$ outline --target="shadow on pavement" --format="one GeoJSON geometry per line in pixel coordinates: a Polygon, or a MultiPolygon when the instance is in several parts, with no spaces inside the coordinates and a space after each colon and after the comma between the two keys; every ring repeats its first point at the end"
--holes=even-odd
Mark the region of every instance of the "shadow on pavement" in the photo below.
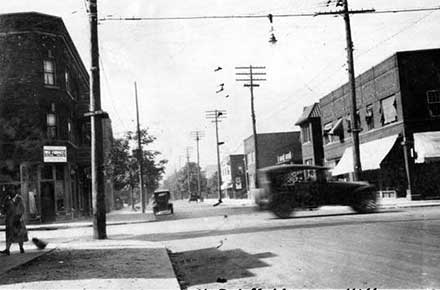
{"type": "MultiPolygon", "coordinates": [[[[57,249],[28,263],[8,271],[0,275],[0,285],[46,281],[76,280],[99,279],[153,279],[174,278],[172,269],[167,269],[162,262],[163,249],[149,248],[107,248],[103,249],[57,249]]],[[[60,289],[63,285],[58,285],[60,289]]]]}
{"type": "Polygon", "coordinates": [[[227,280],[251,277],[256,276],[248,270],[250,269],[271,266],[260,259],[275,257],[273,253],[267,252],[256,254],[250,254],[240,249],[237,249],[221,251],[216,248],[207,248],[205,249],[175,253],[171,253],[170,256],[179,280],[184,280],[184,286],[191,286],[203,284],[215,283],[221,281],[226,282],[227,280]]]}

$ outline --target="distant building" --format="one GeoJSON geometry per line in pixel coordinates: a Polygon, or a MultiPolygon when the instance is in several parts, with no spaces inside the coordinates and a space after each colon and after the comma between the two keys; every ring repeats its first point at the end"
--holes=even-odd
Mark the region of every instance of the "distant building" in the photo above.
{"type": "Polygon", "coordinates": [[[247,177],[245,171],[245,154],[235,154],[233,155],[229,155],[223,160],[221,164],[222,172],[222,185],[221,189],[224,197],[235,198],[247,198],[247,177]]]}
{"type": "Polygon", "coordinates": [[[247,169],[249,189],[254,189],[257,176],[256,173],[258,169],[282,163],[301,163],[302,159],[300,135],[300,132],[295,132],[266,133],[257,134],[258,150],[258,157],[259,165],[256,169],[254,140],[253,135],[244,140],[244,152],[246,157],[245,160],[246,161],[245,168],[247,169]]]}
{"type": "MultiPolygon", "coordinates": [[[[91,214],[92,206],[90,172],[90,120],[83,115],[89,110],[89,75],[61,18],[43,14],[32,12],[30,13],[0,14],[0,199],[9,189],[21,192],[26,204],[26,217],[30,219],[38,219],[45,222],[91,214]]],[[[105,149],[109,150],[112,138],[111,131],[111,121],[104,121],[105,149]]],[[[109,209],[113,198],[109,197],[109,209]]],[[[107,184],[107,189],[113,186],[107,184]]]]}
{"type": "MultiPolygon", "coordinates": [[[[362,178],[375,184],[384,196],[390,196],[418,198],[440,198],[440,184],[437,180],[440,172],[440,49],[398,52],[356,78],[357,115],[355,119],[360,130],[360,156],[363,173],[362,178]]],[[[322,164],[333,168],[332,173],[336,178],[351,179],[353,170],[353,160],[350,88],[345,84],[305,109],[301,118],[295,123],[301,127],[303,160],[305,163],[322,164]]]]}

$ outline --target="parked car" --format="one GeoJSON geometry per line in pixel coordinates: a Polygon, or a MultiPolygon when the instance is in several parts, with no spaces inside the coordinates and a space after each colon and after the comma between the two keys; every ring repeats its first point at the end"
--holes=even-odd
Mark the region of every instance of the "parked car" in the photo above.
{"type": "Polygon", "coordinates": [[[193,192],[190,194],[189,201],[189,202],[194,201],[198,202],[199,201],[199,197],[197,193],[193,192]]]}
{"type": "Polygon", "coordinates": [[[281,218],[286,218],[290,216],[295,209],[304,208],[313,209],[325,205],[344,205],[352,207],[357,213],[368,213],[373,212],[377,209],[376,202],[376,191],[373,185],[363,181],[356,182],[338,181],[329,180],[328,168],[320,166],[297,164],[289,164],[267,167],[259,170],[259,181],[262,188],[255,198],[255,202],[262,208],[266,208],[270,210],[277,216],[281,218]]]}
{"type": "Polygon", "coordinates": [[[167,211],[171,214],[175,213],[174,212],[173,208],[173,204],[169,202],[171,195],[170,191],[168,190],[157,190],[159,191],[155,191],[153,197],[154,197],[153,204],[153,211],[154,215],[156,215],[160,212],[167,211]]]}

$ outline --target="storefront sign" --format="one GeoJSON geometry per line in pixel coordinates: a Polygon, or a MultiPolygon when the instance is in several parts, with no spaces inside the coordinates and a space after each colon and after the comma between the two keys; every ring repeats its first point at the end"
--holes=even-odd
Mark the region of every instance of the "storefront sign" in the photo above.
{"type": "Polygon", "coordinates": [[[67,162],[67,150],[66,146],[45,146],[43,147],[44,155],[44,160],[42,160],[46,163],[57,162],[67,162]]]}

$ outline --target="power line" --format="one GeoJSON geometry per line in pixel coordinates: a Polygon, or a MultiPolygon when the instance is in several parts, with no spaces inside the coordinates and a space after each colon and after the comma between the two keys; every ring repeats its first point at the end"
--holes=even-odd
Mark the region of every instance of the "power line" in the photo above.
{"type": "Polygon", "coordinates": [[[112,95],[109,81],[106,73],[104,68],[104,64],[102,60],[102,58],[99,59],[101,65],[101,69],[103,73],[105,82],[107,88],[108,94],[110,98],[111,102],[111,104],[115,112],[118,119],[124,128],[125,131],[129,131],[126,126],[115,107],[114,100],[112,95]]]}
{"type": "MultiPolygon", "coordinates": [[[[238,19],[261,18],[266,18],[269,16],[266,14],[252,15],[248,14],[246,15],[213,15],[191,16],[148,17],[106,17],[98,19],[102,22],[105,21],[156,21],[179,20],[196,20],[219,19],[238,19]]],[[[431,11],[440,10],[440,6],[436,7],[418,8],[387,9],[383,10],[365,10],[372,14],[383,14],[406,13],[416,12],[431,11]]],[[[335,12],[330,12],[318,13],[314,12],[304,13],[272,14],[273,17],[283,18],[300,17],[314,17],[319,14],[323,15],[324,14],[336,14],[341,13],[337,11],[335,12]]]]}
{"type": "MultiPolygon", "coordinates": [[[[407,30],[411,28],[427,18],[432,15],[435,11],[431,11],[431,12],[419,18],[415,21],[401,29],[387,38],[383,39],[374,45],[367,49],[358,53],[360,54],[354,54],[359,58],[376,48],[388,41],[394,38],[398,35],[407,30]]],[[[315,80],[334,63],[332,59],[332,61],[328,62],[326,66],[322,69],[313,77],[306,83],[303,84],[303,87],[310,90],[309,88],[311,83],[315,80]]],[[[289,105],[285,104],[282,108],[274,110],[261,118],[263,119],[267,119],[278,113],[283,111],[289,108],[289,105]]],[[[288,96],[278,103],[280,104],[284,103],[292,98],[292,96],[288,96]]],[[[337,67],[344,67],[347,65],[345,64],[337,67]]],[[[290,105],[298,104],[296,102],[290,105]]],[[[296,92],[300,91],[300,89],[297,89],[296,92]]]]}

